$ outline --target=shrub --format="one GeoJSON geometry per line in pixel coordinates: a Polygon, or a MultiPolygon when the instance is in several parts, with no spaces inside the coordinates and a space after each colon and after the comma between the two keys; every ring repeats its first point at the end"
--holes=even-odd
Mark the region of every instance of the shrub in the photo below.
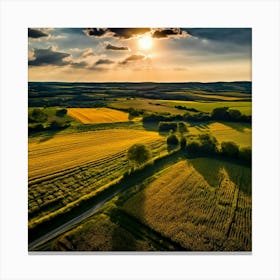
{"type": "Polygon", "coordinates": [[[29,121],[32,122],[43,122],[47,121],[48,117],[48,116],[42,109],[36,108],[34,109],[33,109],[31,113],[29,115],[29,121]]]}
{"type": "Polygon", "coordinates": [[[209,113],[200,112],[195,114],[186,113],[183,117],[184,120],[187,121],[207,121],[211,120],[211,117],[209,113]]]}
{"type": "Polygon", "coordinates": [[[44,126],[41,124],[38,124],[34,125],[28,126],[28,130],[30,133],[33,132],[37,132],[42,131],[44,130],[44,126]]]}
{"type": "Polygon", "coordinates": [[[127,153],[127,157],[128,159],[133,165],[140,166],[144,164],[146,162],[151,158],[151,153],[150,151],[145,145],[141,144],[133,144],[129,149],[127,153]]]}
{"type": "Polygon", "coordinates": [[[56,115],[60,117],[62,117],[66,115],[67,113],[67,109],[63,108],[64,109],[60,109],[56,111],[56,115]]]}
{"type": "Polygon", "coordinates": [[[185,123],[183,122],[179,122],[178,125],[178,129],[179,133],[184,134],[182,133],[188,132],[188,129],[185,123]]]}
{"type": "Polygon", "coordinates": [[[229,121],[238,122],[251,122],[252,117],[250,116],[243,115],[239,110],[234,109],[230,109],[230,111],[228,107],[221,107],[213,109],[213,110],[211,115],[213,120],[229,121]]]}
{"type": "Polygon", "coordinates": [[[245,148],[241,148],[239,151],[239,158],[244,161],[248,163],[251,163],[252,159],[252,152],[251,148],[247,147],[243,147],[245,148]]]}
{"type": "Polygon", "coordinates": [[[213,136],[209,134],[202,134],[198,136],[201,144],[201,148],[200,146],[202,152],[208,154],[212,154],[216,153],[218,149],[217,146],[218,142],[216,138],[213,136]]]}
{"type": "Polygon", "coordinates": [[[132,108],[130,108],[127,110],[129,114],[129,118],[132,118],[140,116],[144,114],[144,110],[139,110],[132,108]]]}
{"type": "Polygon", "coordinates": [[[177,132],[177,127],[178,127],[176,122],[163,122],[161,121],[158,126],[158,130],[161,131],[169,131],[171,130],[175,132],[176,130],[177,132]]]}
{"type": "Polygon", "coordinates": [[[187,143],[186,138],[187,137],[182,136],[180,140],[180,146],[181,150],[185,150],[186,148],[187,143]]]}
{"type": "Polygon", "coordinates": [[[174,134],[172,134],[168,136],[167,139],[167,145],[170,146],[177,146],[179,143],[179,141],[176,135],[174,134]]]}
{"type": "Polygon", "coordinates": [[[221,153],[226,156],[233,158],[237,158],[239,154],[239,147],[236,143],[232,142],[222,142],[221,145],[221,153]]]}
{"type": "Polygon", "coordinates": [[[62,121],[58,120],[55,120],[51,121],[51,122],[49,126],[50,129],[55,130],[65,128],[69,126],[70,125],[62,121]]]}
{"type": "Polygon", "coordinates": [[[197,141],[191,141],[193,142],[188,142],[186,148],[188,153],[189,152],[191,154],[197,154],[199,153],[201,149],[200,147],[200,143],[197,141]]]}
{"type": "Polygon", "coordinates": [[[228,107],[220,107],[218,108],[214,108],[211,115],[212,115],[212,118],[216,120],[222,120],[226,121],[230,119],[229,118],[228,107]]]}
{"type": "Polygon", "coordinates": [[[240,121],[242,116],[241,112],[238,110],[234,110],[232,109],[228,111],[229,119],[232,121],[240,121]]]}

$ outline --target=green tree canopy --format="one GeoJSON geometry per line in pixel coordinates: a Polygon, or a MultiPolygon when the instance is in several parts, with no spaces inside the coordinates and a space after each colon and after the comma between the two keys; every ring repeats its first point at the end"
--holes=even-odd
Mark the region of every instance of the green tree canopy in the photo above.
{"type": "Polygon", "coordinates": [[[137,166],[141,166],[151,158],[151,153],[149,149],[143,144],[133,144],[129,149],[127,153],[127,157],[130,162],[134,165],[137,166]]]}

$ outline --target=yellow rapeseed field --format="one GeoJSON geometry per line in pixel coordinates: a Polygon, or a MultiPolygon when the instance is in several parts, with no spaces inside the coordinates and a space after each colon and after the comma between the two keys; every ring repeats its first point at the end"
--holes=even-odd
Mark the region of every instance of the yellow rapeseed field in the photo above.
{"type": "Polygon", "coordinates": [[[152,182],[142,191],[138,193],[128,200],[124,205],[124,210],[164,236],[169,237],[188,250],[199,251],[251,251],[251,197],[249,193],[245,192],[246,188],[242,184],[246,184],[250,189],[250,168],[245,167],[210,159],[192,159],[194,160],[182,161],[164,170],[162,175],[152,182]]]}
{"type": "Polygon", "coordinates": [[[106,108],[67,108],[67,113],[72,117],[79,120],[81,123],[86,124],[108,123],[120,122],[124,122],[129,121],[128,117],[128,113],[127,113],[117,110],[106,108]]]}

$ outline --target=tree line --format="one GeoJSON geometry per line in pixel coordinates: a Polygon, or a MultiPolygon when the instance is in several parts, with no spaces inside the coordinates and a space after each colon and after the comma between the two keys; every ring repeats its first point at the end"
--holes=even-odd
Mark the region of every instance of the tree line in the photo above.
{"type": "MultiPolygon", "coordinates": [[[[166,113],[165,114],[153,113],[148,114],[148,113],[143,114],[143,123],[154,122],[169,121],[194,121],[192,122],[199,121],[221,121],[238,122],[242,122],[251,123],[252,117],[241,113],[238,109],[229,109],[229,107],[219,107],[213,109],[211,113],[200,112],[196,112],[192,114],[187,112],[183,115],[173,115],[166,113]]],[[[192,107],[192,111],[194,111],[192,107]]]]}

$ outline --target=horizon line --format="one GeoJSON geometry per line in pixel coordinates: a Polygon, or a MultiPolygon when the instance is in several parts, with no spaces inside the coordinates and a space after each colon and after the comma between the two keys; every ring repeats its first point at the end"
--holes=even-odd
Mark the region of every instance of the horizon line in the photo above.
{"type": "Polygon", "coordinates": [[[250,82],[252,83],[252,80],[238,80],[236,81],[211,81],[207,82],[199,81],[195,81],[177,82],[166,82],[148,81],[108,81],[28,81],[29,84],[29,82],[34,83],[38,82],[39,83],[159,83],[157,84],[166,83],[179,83],[177,84],[184,83],[225,83],[250,82]]]}

